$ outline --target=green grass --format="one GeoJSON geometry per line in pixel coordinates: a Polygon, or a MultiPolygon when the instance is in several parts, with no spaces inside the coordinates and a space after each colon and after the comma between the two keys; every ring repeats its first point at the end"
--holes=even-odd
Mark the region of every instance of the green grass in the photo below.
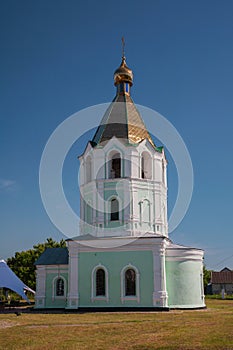
{"type": "MultiPolygon", "coordinates": [[[[222,295],[220,294],[215,294],[211,295],[206,295],[206,299],[220,299],[218,300],[222,299],[222,295]]],[[[233,295],[230,295],[226,294],[224,299],[229,300],[233,300],[233,295]]]]}
{"type": "Polygon", "coordinates": [[[0,349],[95,349],[121,349],[147,350],[152,349],[212,349],[233,349],[233,337],[232,333],[233,317],[233,300],[207,300],[208,309],[191,311],[176,310],[168,312],[106,313],[86,313],[82,314],[74,313],[65,314],[25,313],[18,317],[14,314],[0,314],[0,349]]]}

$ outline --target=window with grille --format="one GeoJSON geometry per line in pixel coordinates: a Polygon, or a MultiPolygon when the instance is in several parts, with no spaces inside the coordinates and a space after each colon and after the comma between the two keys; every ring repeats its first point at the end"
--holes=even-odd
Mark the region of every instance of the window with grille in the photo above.
{"type": "Polygon", "coordinates": [[[106,292],[105,291],[105,271],[102,269],[98,269],[96,272],[96,296],[105,296],[106,292]]]}
{"type": "Polygon", "coordinates": [[[56,296],[64,296],[64,280],[62,278],[58,278],[56,281],[56,296]]]}
{"type": "Polygon", "coordinates": [[[125,273],[125,296],[136,296],[136,274],[134,270],[132,269],[128,269],[125,273]]]}

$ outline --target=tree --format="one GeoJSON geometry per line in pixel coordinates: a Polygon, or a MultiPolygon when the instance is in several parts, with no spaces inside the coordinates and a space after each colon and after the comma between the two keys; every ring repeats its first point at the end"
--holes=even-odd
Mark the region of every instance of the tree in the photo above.
{"type": "Polygon", "coordinates": [[[211,271],[206,269],[205,265],[204,264],[203,271],[203,277],[204,287],[206,291],[206,288],[209,283],[211,279],[211,271]]]}
{"type": "Polygon", "coordinates": [[[34,264],[35,262],[42,253],[47,248],[66,247],[66,243],[63,239],[59,242],[54,241],[52,238],[47,238],[46,242],[34,245],[32,249],[25,251],[15,253],[14,257],[8,258],[7,263],[8,265],[13,271],[26,285],[35,290],[36,286],[36,279],[35,272],[36,268],[34,264]]]}

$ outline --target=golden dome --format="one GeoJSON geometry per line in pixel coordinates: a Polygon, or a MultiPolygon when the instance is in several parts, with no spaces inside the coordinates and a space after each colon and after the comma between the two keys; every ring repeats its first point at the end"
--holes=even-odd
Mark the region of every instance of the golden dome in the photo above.
{"type": "Polygon", "coordinates": [[[133,75],[132,71],[127,65],[125,55],[124,57],[123,55],[122,60],[120,67],[115,70],[114,75],[114,84],[115,86],[119,84],[124,82],[129,83],[130,86],[134,85],[133,84],[133,75]]]}

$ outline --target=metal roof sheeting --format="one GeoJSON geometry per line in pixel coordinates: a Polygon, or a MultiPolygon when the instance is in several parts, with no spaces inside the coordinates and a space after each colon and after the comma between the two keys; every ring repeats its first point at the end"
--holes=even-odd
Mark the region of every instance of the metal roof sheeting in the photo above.
{"type": "Polygon", "coordinates": [[[64,265],[68,264],[68,249],[65,247],[61,247],[57,248],[46,248],[46,249],[37,260],[34,264],[35,265],[64,265]]]}
{"type": "Polygon", "coordinates": [[[229,284],[233,283],[233,271],[229,270],[227,272],[224,268],[224,270],[219,272],[213,271],[212,270],[211,277],[211,283],[218,284],[222,284],[231,283],[229,284]]]}

